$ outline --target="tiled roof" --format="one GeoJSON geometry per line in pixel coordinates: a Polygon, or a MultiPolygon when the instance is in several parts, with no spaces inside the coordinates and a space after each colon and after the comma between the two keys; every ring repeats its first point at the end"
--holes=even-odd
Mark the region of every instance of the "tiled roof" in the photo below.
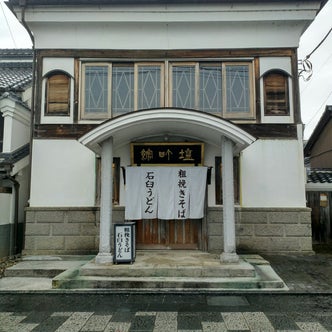
{"type": "Polygon", "coordinates": [[[0,93],[9,91],[14,92],[18,92],[22,91],[28,87],[32,82],[32,49],[0,49],[0,93]]]}
{"type": "Polygon", "coordinates": [[[307,183],[332,183],[332,169],[312,169],[308,172],[307,177],[307,183]]]}
{"type": "Polygon", "coordinates": [[[15,59],[19,59],[21,60],[25,58],[25,59],[30,60],[32,61],[33,51],[32,49],[21,48],[15,49],[0,49],[0,59],[11,59],[11,60],[15,59]]]}

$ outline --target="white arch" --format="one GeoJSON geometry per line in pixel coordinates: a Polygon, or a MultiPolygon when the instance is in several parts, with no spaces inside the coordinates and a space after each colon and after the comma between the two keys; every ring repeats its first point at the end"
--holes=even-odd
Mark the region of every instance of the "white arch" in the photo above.
{"type": "Polygon", "coordinates": [[[167,108],[168,109],[155,109],[132,112],[122,116],[104,122],[80,138],[79,142],[97,153],[101,151],[101,143],[112,136],[114,146],[119,146],[124,145],[139,138],[150,138],[165,135],[175,135],[202,141],[212,144],[220,147],[221,137],[228,137],[234,144],[234,152],[238,153],[257,139],[232,123],[219,117],[210,114],[192,110],[167,108]]]}

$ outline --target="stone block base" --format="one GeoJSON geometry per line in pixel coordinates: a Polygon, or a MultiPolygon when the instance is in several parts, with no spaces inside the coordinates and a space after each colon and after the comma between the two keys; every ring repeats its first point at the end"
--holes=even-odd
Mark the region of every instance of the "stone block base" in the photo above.
{"type": "MultiPolygon", "coordinates": [[[[99,209],[94,207],[88,208],[26,208],[26,217],[25,248],[23,253],[27,255],[68,255],[97,254],[99,246],[99,209]]],[[[306,253],[312,253],[311,224],[311,213],[309,208],[236,208],[236,236],[238,253],[246,253],[250,252],[259,253],[287,253],[291,252],[306,253]]],[[[222,207],[208,207],[206,219],[206,230],[202,230],[203,236],[207,238],[207,248],[209,252],[221,254],[223,250],[223,230],[222,207]]],[[[124,221],[124,207],[115,207],[113,211],[113,223],[119,223],[124,221]]]]}

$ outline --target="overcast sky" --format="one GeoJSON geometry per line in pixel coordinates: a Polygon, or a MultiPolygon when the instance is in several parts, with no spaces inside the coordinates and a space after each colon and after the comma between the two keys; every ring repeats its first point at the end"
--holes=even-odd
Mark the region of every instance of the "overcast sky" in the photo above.
{"type": "MultiPolygon", "coordinates": [[[[313,71],[311,79],[307,82],[300,78],[300,91],[301,101],[302,119],[305,125],[304,139],[308,139],[325,109],[326,105],[332,105],[332,32],[321,46],[311,55],[309,59],[313,66],[313,71]]],[[[27,33],[9,10],[2,0],[0,0],[0,48],[28,48],[32,45],[29,37],[27,33]]],[[[332,27],[332,0],[328,2],[318,15],[314,21],[302,36],[298,53],[299,60],[304,60],[315,48],[326,35],[332,27]]]]}

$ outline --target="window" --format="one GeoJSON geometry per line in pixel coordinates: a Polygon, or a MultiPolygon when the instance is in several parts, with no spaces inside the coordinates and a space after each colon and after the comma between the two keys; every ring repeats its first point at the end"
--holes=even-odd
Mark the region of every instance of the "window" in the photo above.
{"type": "Polygon", "coordinates": [[[269,71],[264,77],[264,105],[265,115],[271,116],[284,116],[289,115],[289,107],[288,84],[288,77],[285,73],[278,71],[269,71]]]}
{"type": "Polygon", "coordinates": [[[112,95],[111,93],[112,101],[112,115],[115,116],[130,112],[134,110],[134,66],[129,64],[114,64],[112,67],[112,95]]]}
{"type": "Polygon", "coordinates": [[[226,95],[224,100],[225,104],[226,116],[230,118],[249,117],[252,107],[252,101],[253,103],[252,94],[250,91],[250,82],[251,78],[250,69],[248,65],[238,64],[225,64],[225,89],[226,95]]]}
{"type": "MultiPolygon", "coordinates": [[[[223,203],[222,182],[222,162],[221,157],[215,157],[215,188],[216,204],[218,205],[222,205],[223,203]]],[[[235,203],[239,203],[240,198],[239,193],[239,159],[238,157],[234,157],[233,161],[234,183],[234,199],[235,203]]]]}
{"type": "Polygon", "coordinates": [[[98,118],[102,119],[117,116],[136,110],[156,108],[164,106],[199,110],[232,119],[247,118],[254,118],[254,94],[252,66],[251,62],[172,62],[163,62],[111,63],[102,63],[98,64],[90,63],[83,64],[83,79],[82,118],[98,118]]]}
{"type": "Polygon", "coordinates": [[[56,116],[69,115],[70,111],[70,87],[71,79],[69,75],[65,73],[61,72],[53,72],[47,76],[46,87],[46,97],[45,114],[50,116],[54,115],[56,116]]]}
{"type": "Polygon", "coordinates": [[[108,109],[108,79],[109,65],[90,65],[84,67],[84,81],[83,85],[84,97],[84,105],[85,113],[86,117],[91,118],[102,118],[107,117],[108,109]]]}

